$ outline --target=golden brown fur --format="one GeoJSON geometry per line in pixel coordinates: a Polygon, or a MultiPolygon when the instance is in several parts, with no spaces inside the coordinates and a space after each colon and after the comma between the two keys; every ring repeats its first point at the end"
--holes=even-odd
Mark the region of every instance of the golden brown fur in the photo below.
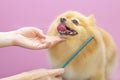
{"type": "Polygon", "coordinates": [[[79,47],[89,36],[93,35],[94,37],[94,38],[73,60],[69,63],[65,69],[65,74],[62,76],[66,79],[75,80],[89,80],[87,79],[94,80],[107,80],[107,79],[110,75],[111,71],[115,66],[117,57],[116,53],[116,47],[114,42],[112,38],[107,32],[100,28],[101,27],[96,26],[94,16],[91,16],[87,17],[77,12],[73,11],[69,11],[67,12],[66,12],[57,17],[57,19],[53,22],[48,31],[48,35],[51,36],[55,36],[59,35],[59,34],[56,28],[57,28],[58,24],[60,24],[60,18],[63,17],[67,19],[66,22],[67,25],[78,32],[78,34],[74,36],[65,35],[63,36],[67,39],[66,40],[56,45],[49,49],[49,55],[51,63],[51,66],[54,68],[60,68],[68,59],[79,47]],[[79,23],[78,25],[74,25],[71,21],[72,19],[76,19],[80,22],[79,23]]]}

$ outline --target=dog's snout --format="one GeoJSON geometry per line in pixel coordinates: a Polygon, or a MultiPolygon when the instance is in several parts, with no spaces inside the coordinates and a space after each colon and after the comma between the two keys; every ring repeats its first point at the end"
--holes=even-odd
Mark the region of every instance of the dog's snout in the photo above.
{"type": "Polygon", "coordinates": [[[64,18],[60,18],[60,22],[63,23],[67,20],[64,18]]]}

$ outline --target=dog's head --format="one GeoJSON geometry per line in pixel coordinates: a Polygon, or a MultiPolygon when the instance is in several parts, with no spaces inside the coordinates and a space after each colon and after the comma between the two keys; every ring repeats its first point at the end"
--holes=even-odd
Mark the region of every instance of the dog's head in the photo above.
{"type": "Polygon", "coordinates": [[[67,12],[66,12],[57,17],[57,18],[53,23],[49,29],[48,31],[48,35],[55,36],[59,34],[59,35],[69,37],[80,36],[86,34],[88,34],[88,31],[87,31],[89,27],[95,26],[94,25],[94,16],[85,17],[85,16],[77,12],[73,11],[69,11],[67,12]]]}

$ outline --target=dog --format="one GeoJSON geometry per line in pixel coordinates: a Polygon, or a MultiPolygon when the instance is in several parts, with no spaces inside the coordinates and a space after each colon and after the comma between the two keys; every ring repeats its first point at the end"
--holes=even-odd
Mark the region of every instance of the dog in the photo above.
{"type": "Polygon", "coordinates": [[[67,80],[105,80],[109,79],[110,75],[114,69],[117,63],[117,50],[116,45],[111,35],[100,27],[97,26],[95,22],[95,18],[94,15],[91,15],[87,17],[80,13],[76,11],[68,11],[58,16],[53,22],[48,30],[48,35],[51,36],[59,36],[57,35],[64,37],[66,40],[57,44],[54,46],[48,49],[50,62],[52,68],[60,68],[73,54],[90,36],[94,36],[94,39],[75,57],[65,68],[65,72],[63,76],[64,79],[67,80]]]}

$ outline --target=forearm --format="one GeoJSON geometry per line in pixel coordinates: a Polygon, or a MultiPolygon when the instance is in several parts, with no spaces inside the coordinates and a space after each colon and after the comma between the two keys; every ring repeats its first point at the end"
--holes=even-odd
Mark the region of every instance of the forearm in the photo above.
{"type": "Polygon", "coordinates": [[[20,73],[22,74],[19,74],[12,76],[4,78],[1,78],[0,80],[28,80],[25,73],[20,73]]]}
{"type": "Polygon", "coordinates": [[[9,32],[0,32],[0,47],[11,46],[15,44],[13,44],[14,42],[14,37],[15,33],[14,35],[15,31],[11,31],[9,32]]]}

